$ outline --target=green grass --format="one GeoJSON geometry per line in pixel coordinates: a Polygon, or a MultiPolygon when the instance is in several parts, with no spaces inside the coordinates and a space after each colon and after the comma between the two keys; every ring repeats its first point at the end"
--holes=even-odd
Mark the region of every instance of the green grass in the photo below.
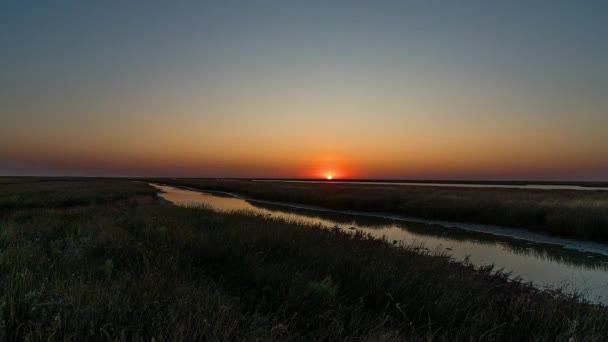
{"type": "MultiPolygon", "coordinates": [[[[603,341],[608,339],[608,310],[558,293],[539,292],[530,286],[509,280],[504,274],[455,263],[445,256],[426,254],[392,246],[382,241],[240,213],[222,214],[203,209],[176,207],[158,202],[145,184],[119,181],[93,181],[86,185],[64,182],[52,191],[42,186],[41,193],[46,198],[78,197],[87,199],[88,205],[60,200],[44,201],[44,206],[18,205],[3,209],[0,218],[0,340],[131,340],[282,341],[343,340],[384,341],[412,340],[463,341],[479,340],[498,341],[528,340],[541,341],[603,341]]],[[[17,187],[0,185],[0,196],[23,193],[17,187]]],[[[36,196],[34,189],[24,183],[30,196],[36,196]]]]}
{"type": "Polygon", "coordinates": [[[520,227],[570,238],[608,242],[608,191],[549,190],[492,188],[471,188],[349,184],[333,182],[321,183],[300,183],[208,180],[200,179],[156,179],[155,181],[171,185],[189,186],[193,188],[234,192],[258,199],[314,205],[334,209],[378,212],[433,219],[520,227]]]}

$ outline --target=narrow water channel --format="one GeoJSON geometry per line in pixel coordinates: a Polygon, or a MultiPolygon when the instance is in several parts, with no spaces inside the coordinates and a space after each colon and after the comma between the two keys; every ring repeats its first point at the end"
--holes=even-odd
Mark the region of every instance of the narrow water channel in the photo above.
{"type": "MultiPolygon", "coordinates": [[[[403,219],[377,217],[371,215],[318,210],[313,208],[297,208],[286,205],[244,199],[222,194],[190,190],[154,184],[150,184],[160,191],[160,196],[176,205],[189,206],[207,205],[215,210],[226,211],[244,210],[261,215],[327,227],[338,227],[348,232],[357,231],[386,239],[390,242],[399,242],[428,252],[446,254],[459,261],[467,260],[476,265],[482,266],[494,264],[496,268],[511,273],[512,278],[519,277],[542,288],[560,288],[568,292],[576,291],[592,302],[608,304],[608,246],[595,245],[587,250],[573,248],[567,244],[536,242],[540,241],[561,241],[548,236],[529,240],[521,237],[527,236],[524,231],[519,238],[503,235],[498,229],[489,227],[489,232],[483,232],[484,226],[470,225],[470,229],[464,229],[444,224],[435,224],[428,222],[414,222],[403,219]]],[[[459,225],[466,228],[466,224],[459,225]]]]}

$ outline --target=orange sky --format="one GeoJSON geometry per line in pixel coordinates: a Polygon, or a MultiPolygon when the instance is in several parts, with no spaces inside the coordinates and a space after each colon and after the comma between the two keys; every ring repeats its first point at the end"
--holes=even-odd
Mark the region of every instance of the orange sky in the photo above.
{"type": "Polygon", "coordinates": [[[336,178],[549,178],[568,178],[572,175],[592,177],[608,170],[607,159],[596,158],[606,154],[601,141],[597,141],[585,131],[571,130],[568,136],[553,132],[545,125],[546,132],[528,131],[494,127],[480,127],[474,132],[469,127],[437,130],[433,132],[433,127],[411,128],[406,123],[359,127],[353,126],[345,132],[339,129],[341,123],[312,123],[310,128],[305,124],[262,130],[258,127],[223,128],[216,130],[196,125],[165,124],[154,127],[149,121],[127,127],[102,128],[101,121],[89,131],[83,129],[66,132],[48,125],[30,129],[27,134],[5,135],[3,145],[2,158],[14,162],[16,170],[20,167],[43,173],[66,174],[197,176],[282,177],[322,178],[331,173],[336,178]],[[137,126],[139,131],[129,131],[137,126]]]}

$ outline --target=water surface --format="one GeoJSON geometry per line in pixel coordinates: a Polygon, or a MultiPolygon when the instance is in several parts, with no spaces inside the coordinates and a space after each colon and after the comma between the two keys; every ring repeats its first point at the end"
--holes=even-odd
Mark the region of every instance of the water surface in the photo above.
{"type": "MultiPolygon", "coordinates": [[[[542,288],[561,288],[568,292],[575,291],[580,292],[589,300],[596,302],[607,303],[608,293],[608,255],[595,252],[608,251],[608,247],[603,245],[585,250],[579,250],[567,244],[534,242],[530,239],[520,238],[483,232],[485,226],[461,224],[458,226],[474,229],[462,229],[450,224],[432,224],[430,220],[419,220],[425,222],[413,222],[403,218],[385,217],[370,215],[302,207],[298,208],[283,204],[234,197],[229,194],[220,194],[190,190],[160,185],[150,184],[161,191],[160,196],[174,204],[193,206],[204,204],[215,210],[224,211],[245,210],[256,214],[331,228],[336,227],[348,232],[360,232],[387,239],[388,243],[400,243],[433,253],[444,253],[459,261],[467,260],[478,266],[493,265],[497,268],[511,273],[511,277],[519,277],[542,288]]],[[[563,241],[558,238],[546,236],[546,241],[563,241]]],[[[530,233],[522,231],[520,236],[525,237],[530,233]]],[[[540,234],[529,234],[534,237],[544,236],[540,234]]]]}

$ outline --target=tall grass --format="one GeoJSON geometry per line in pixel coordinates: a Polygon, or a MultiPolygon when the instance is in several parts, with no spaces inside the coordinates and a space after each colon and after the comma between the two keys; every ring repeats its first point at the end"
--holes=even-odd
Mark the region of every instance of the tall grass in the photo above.
{"type": "Polygon", "coordinates": [[[520,227],[566,237],[608,242],[608,191],[547,190],[529,189],[438,187],[420,186],[370,185],[335,183],[300,183],[179,179],[156,179],[155,181],[170,185],[185,186],[201,189],[235,192],[258,199],[306,204],[341,210],[372,211],[424,218],[520,227]]]}
{"type": "Polygon", "coordinates": [[[33,178],[17,178],[5,178],[4,183],[0,182],[0,210],[32,208],[54,208],[61,207],[65,208],[74,206],[109,203],[128,199],[132,201],[152,199],[156,191],[143,184],[127,180],[68,178],[61,179],[33,178]]]}
{"type": "MultiPolygon", "coordinates": [[[[174,207],[166,204],[124,200],[105,202],[92,199],[100,188],[112,189],[119,184],[91,184],[76,194],[87,193],[89,205],[64,207],[61,201],[35,208],[15,206],[0,217],[0,340],[64,340],[197,340],[218,341],[275,340],[280,341],[341,340],[384,341],[411,340],[463,341],[480,340],[504,341],[525,340],[602,341],[608,339],[608,312],[605,308],[580,302],[575,298],[555,293],[540,292],[528,285],[511,281],[502,273],[457,263],[444,256],[426,254],[392,246],[380,240],[240,213],[216,213],[205,209],[174,207]]],[[[134,199],[140,197],[146,184],[132,183],[129,188],[134,199]]],[[[1,189],[3,196],[15,190],[1,189]]]]}

